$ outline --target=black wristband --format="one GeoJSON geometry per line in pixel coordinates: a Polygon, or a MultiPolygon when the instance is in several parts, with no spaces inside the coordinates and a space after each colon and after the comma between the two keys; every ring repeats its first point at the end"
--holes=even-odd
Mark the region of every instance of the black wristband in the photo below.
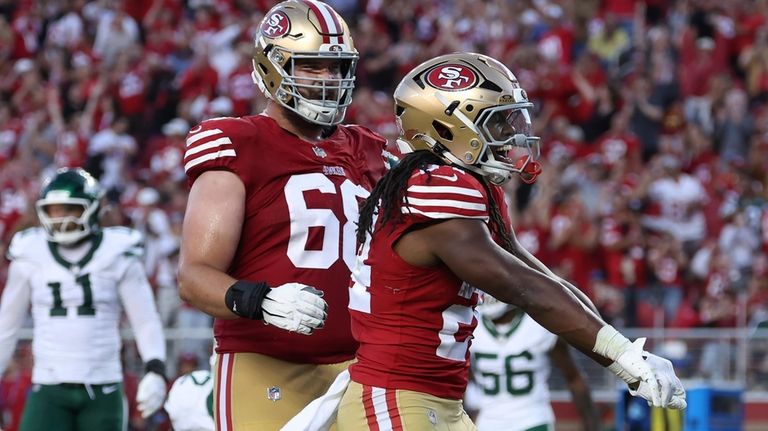
{"type": "Polygon", "coordinates": [[[269,286],[264,282],[252,282],[245,280],[239,280],[229,287],[225,295],[225,303],[228,309],[238,316],[259,321],[263,318],[263,314],[261,305],[265,297],[270,290],[269,286]]]}
{"type": "Polygon", "coordinates": [[[152,359],[145,364],[145,373],[152,372],[156,373],[162,376],[167,382],[168,380],[166,373],[166,367],[164,362],[159,359],[152,359]]]}

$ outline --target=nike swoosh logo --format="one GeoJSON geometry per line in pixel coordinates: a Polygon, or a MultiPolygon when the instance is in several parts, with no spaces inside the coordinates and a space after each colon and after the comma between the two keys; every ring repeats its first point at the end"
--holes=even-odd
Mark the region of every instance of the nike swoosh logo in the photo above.
{"type": "Polygon", "coordinates": [[[198,132],[203,128],[201,127],[203,126],[199,125],[189,131],[189,134],[193,134],[198,132]]]}
{"type": "Polygon", "coordinates": [[[453,182],[457,181],[458,178],[456,174],[454,174],[451,176],[447,176],[435,174],[432,174],[432,176],[439,178],[440,178],[453,182]]]}
{"type": "Polygon", "coordinates": [[[119,385],[115,384],[116,385],[104,386],[103,385],[102,390],[103,394],[107,395],[111,393],[116,391],[119,387],[119,385]]]}

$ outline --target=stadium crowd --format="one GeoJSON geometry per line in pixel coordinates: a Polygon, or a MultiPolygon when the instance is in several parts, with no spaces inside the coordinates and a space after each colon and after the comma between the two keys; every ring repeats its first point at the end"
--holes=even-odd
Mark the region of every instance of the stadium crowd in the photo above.
{"type": "MultiPolygon", "coordinates": [[[[540,259],[586,292],[615,326],[714,327],[756,326],[768,319],[768,0],[491,0],[480,2],[465,0],[327,0],[350,23],[360,57],[354,103],[346,121],[365,125],[394,141],[397,134],[391,96],[395,84],[411,67],[439,54],[456,51],[481,51],[505,62],[536,104],[534,124],[541,139],[544,173],[533,187],[514,183],[508,190],[518,238],[540,259]]],[[[178,300],[175,277],[176,259],[187,190],[182,163],[188,126],[208,117],[247,115],[260,112],[266,101],[251,79],[253,35],[263,15],[277,1],[207,0],[0,0],[0,251],[6,247],[13,232],[35,223],[34,206],[42,179],[59,167],[81,166],[95,174],[109,191],[108,223],[132,225],[147,235],[146,265],[166,327],[208,327],[211,319],[178,300]]],[[[193,342],[178,345],[173,355],[188,368],[206,363],[208,345],[193,342]]],[[[3,399],[12,399],[13,387],[5,386],[3,399]]],[[[7,266],[0,262],[0,289],[7,266]]]]}

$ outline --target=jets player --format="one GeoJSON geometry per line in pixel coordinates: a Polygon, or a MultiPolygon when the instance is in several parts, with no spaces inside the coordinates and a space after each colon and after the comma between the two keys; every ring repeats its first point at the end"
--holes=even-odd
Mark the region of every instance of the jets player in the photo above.
{"type": "Polygon", "coordinates": [[[24,431],[41,430],[124,430],[127,422],[126,400],[123,388],[120,356],[121,342],[119,324],[123,307],[136,336],[139,352],[145,363],[146,373],[139,385],[137,395],[138,408],[145,418],[161,407],[166,394],[165,365],[165,340],[152,292],[141,263],[142,238],[138,232],[124,227],[99,228],[100,201],[103,195],[97,180],[80,168],[59,170],[43,187],[36,208],[42,226],[21,231],[14,236],[8,249],[8,257],[11,262],[6,286],[0,299],[0,374],[4,371],[14,350],[18,333],[31,302],[33,325],[33,388],[26,403],[20,429],[24,431]]]}
{"type": "Polygon", "coordinates": [[[564,341],[545,329],[520,309],[496,300],[489,295],[485,295],[484,303],[478,307],[482,318],[475,330],[471,350],[471,380],[465,396],[465,405],[470,413],[479,413],[474,419],[480,431],[504,430],[515,431],[553,431],[555,418],[550,403],[548,380],[550,372],[550,362],[559,368],[567,382],[575,405],[581,416],[583,430],[594,431],[599,429],[598,417],[585,380],[573,362],[568,346],[564,341]]]}
{"type": "MultiPolygon", "coordinates": [[[[164,406],[170,418],[175,431],[211,431],[215,430],[213,415],[213,397],[214,381],[210,370],[204,369],[199,369],[183,375],[174,382],[168,394],[168,398],[164,406]]],[[[212,370],[215,365],[215,355],[210,360],[212,370]]]]}
{"type": "Polygon", "coordinates": [[[357,345],[351,334],[347,303],[350,272],[355,260],[355,232],[360,202],[385,172],[384,138],[361,126],[340,124],[351,101],[358,55],[344,20],[326,3],[310,0],[289,0],[278,4],[265,15],[255,40],[253,77],[269,100],[261,115],[209,119],[188,131],[184,167],[191,188],[184,221],[179,268],[180,295],[190,304],[215,317],[214,330],[217,346],[215,414],[219,430],[277,430],[314,398],[323,393],[354,356],[357,345]]]}

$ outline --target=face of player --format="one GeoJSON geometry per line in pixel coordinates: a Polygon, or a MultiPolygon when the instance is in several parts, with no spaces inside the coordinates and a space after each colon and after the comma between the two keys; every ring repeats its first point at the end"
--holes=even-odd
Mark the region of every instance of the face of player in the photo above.
{"type": "Polygon", "coordinates": [[[82,205],[72,204],[50,204],[45,206],[45,213],[54,221],[53,226],[55,231],[64,232],[73,231],[79,228],[76,222],[83,213],[84,209],[82,205]]]}
{"type": "Polygon", "coordinates": [[[296,78],[297,89],[301,95],[310,100],[335,100],[337,97],[339,81],[342,77],[342,62],[338,59],[302,59],[295,62],[294,69],[294,74],[296,78]]]}

